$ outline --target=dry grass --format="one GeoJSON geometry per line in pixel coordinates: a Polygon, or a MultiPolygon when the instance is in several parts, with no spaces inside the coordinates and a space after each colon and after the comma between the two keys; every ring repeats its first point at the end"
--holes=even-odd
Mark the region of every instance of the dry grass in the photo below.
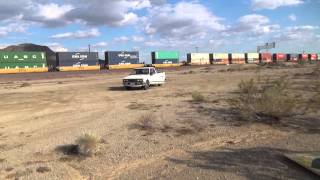
{"type": "Polygon", "coordinates": [[[199,103],[200,102],[204,102],[205,101],[205,97],[199,92],[198,91],[194,91],[194,93],[193,91],[191,95],[192,97],[192,101],[195,102],[199,103]]]}
{"type": "Polygon", "coordinates": [[[153,131],[156,129],[155,124],[155,122],[154,122],[156,118],[153,114],[150,113],[142,115],[136,123],[130,125],[130,128],[133,129],[137,129],[139,130],[152,132],[153,131]]]}
{"type": "Polygon", "coordinates": [[[238,110],[240,115],[242,119],[251,120],[261,121],[276,120],[280,120],[281,118],[294,115],[297,107],[297,102],[295,98],[291,96],[289,91],[290,83],[288,80],[284,79],[269,82],[268,80],[264,85],[260,85],[252,79],[248,81],[242,81],[239,85],[239,94],[236,100],[232,102],[233,106],[238,110]]]}
{"type": "Polygon", "coordinates": [[[59,146],[55,149],[59,152],[61,152],[66,155],[77,156],[83,156],[85,157],[90,156],[95,153],[99,143],[100,142],[99,139],[92,135],[88,134],[84,134],[76,139],[75,144],[71,144],[59,146]]]}
{"type": "Polygon", "coordinates": [[[86,156],[88,156],[92,155],[95,151],[98,145],[99,139],[94,136],[89,134],[85,134],[81,136],[76,140],[76,143],[78,147],[79,154],[86,156]]]}
{"type": "Polygon", "coordinates": [[[23,83],[19,86],[22,87],[28,87],[32,85],[29,83],[23,83]]]}
{"type": "Polygon", "coordinates": [[[35,170],[39,173],[44,173],[52,171],[51,170],[51,169],[47,167],[42,166],[40,167],[39,167],[35,170]]]}

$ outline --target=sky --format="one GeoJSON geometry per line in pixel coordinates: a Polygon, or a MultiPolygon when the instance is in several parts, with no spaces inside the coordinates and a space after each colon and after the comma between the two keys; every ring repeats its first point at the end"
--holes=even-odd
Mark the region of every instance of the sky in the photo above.
{"type": "Polygon", "coordinates": [[[32,43],[49,46],[53,50],[58,52],[65,51],[87,51],[90,43],[91,50],[99,52],[102,59],[104,51],[121,50],[139,50],[141,62],[150,62],[151,57],[150,52],[160,50],[176,50],[180,52],[182,60],[186,58],[187,53],[196,51],[209,53],[256,52],[257,45],[262,45],[268,42],[276,42],[276,48],[272,52],[298,53],[303,52],[320,52],[320,0],[190,0],[89,0],[16,0],[12,1],[0,0],[0,48],[21,43],[32,43]]]}

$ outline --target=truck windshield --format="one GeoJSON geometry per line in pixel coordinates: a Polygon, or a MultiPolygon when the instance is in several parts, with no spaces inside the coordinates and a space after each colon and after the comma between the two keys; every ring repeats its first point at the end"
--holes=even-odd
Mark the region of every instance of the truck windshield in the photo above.
{"type": "Polygon", "coordinates": [[[149,69],[135,69],[133,73],[134,74],[138,75],[145,74],[149,74],[149,69]]]}

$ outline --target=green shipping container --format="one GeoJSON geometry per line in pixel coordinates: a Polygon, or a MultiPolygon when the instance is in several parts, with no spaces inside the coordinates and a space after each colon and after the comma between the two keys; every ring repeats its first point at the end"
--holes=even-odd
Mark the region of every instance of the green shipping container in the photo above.
{"type": "Polygon", "coordinates": [[[179,59],[179,52],[175,51],[158,51],[154,52],[155,54],[155,59],[179,59]]]}
{"type": "Polygon", "coordinates": [[[42,63],[46,64],[46,56],[45,52],[7,52],[3,51],[2,53],[0,50],[0,64],[5,63],[42,63]]]}
{"type": "Polygon", "coordinates": [[[318,60],[320,60],[320,53],[318,53],[317,56],[318,56],[318,60]]]}
{"type": "Polygon", "coordinates": [[[26,63],[24,62],[20,63],[0,63],[0,69],[8,69],[23,68],[44,68],[46,67],[46,63],[36,63],[30,62],[32,63],[28,62],[26,63]]]}

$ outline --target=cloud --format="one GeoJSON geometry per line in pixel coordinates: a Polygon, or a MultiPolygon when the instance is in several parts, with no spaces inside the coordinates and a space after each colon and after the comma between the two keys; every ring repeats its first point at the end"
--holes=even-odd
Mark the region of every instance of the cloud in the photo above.
{"type": "Polygon", "coordinates": [[[136,23],[138,19],[138,15],[134,11],[149,7],[152,6],[151,5],[149,0],[110,0],[106,1],[94,0],[89,1],[85,0],[69,0],[75,8],[70,11],[66,14],[66,18],[71,21],[75,21],[77,20],[89,25],[101,25],[116,26],[120,26],[132,24],[136,23]]]}
{"type": "Polygon", "coordinates": [[[23,19],[29,21],[39,23],[45,26],[50,27],[54,27],[63,26],[67,24],[68,22],[65,18],[66,13],[73,9],[73,6],[68,4],[64,5],[60,5],[53,3],[46,4],[42,4],[32,3],[32,4],[27,7],[26,7],[25,11],[23,15],[23,19]]]}
{"type": "Polygon", "coordinates": [[[52,35],[51,38],[56,39],[82,39],[96,37],[100,36],[100,34],[101,34],[97,28],[93,28],[89,30],[88,30],[72,32],[68,32],[59,34],[52,35]]]}
{"type": "Polygon", "coordinates": [[[105,48],[109,45],[108,44],[107,42],[101,42],[91,45],[92,48],[105,48]]]}
{"type": "Polygon", "coordinates": [[[129,37],[125,36],[120,36],[122,37],[118,37],[114,38],[114,41],[117,42],[127,42],[131,39],[129,37]]]}
{"type": "Polygon", "coordinates": [[[137,42],[142,42],[146,39],[144,37],[140,36],[132,36],[132,41],[137,42]]]}
{"type": "Polygon", "coordinates": [[[248,14],[250,15],[246,15],[239,18],[236,25],[227,30],[227,33],[230,33],[231,35],[240,34],[245,34],[250,37],[255,37],[265,35],[276,31],[280,29],[280,26],[276,24],[270,24],[270,21],[268,17],[256,14],[248,14]]]}
{"type": "Polygon", "coordinates": [[[11,33],[25,33],[27,30],[29,26],[27,25],[29,24],[19,21],[17,22],[12,22],[8,24],[7,24],[4,26],[0,26],[0,37],[4,37],[10,34],[11,33]]]}
{"type": "Polygon", "coordinates": [[[281,42],[284,41],[296,41],[300,43],[303,42],[312,42],[320,39],[318,38],[316,38],[320,35],[316,33],[316,30],[319,30],[319,26],[314,26],[307,25],[303,26],[294,26],[285,28],[282,32],[276,35],[275,38],[276,40],[281,42]]]}
{"type": "Polygon", "coordinates": [[[47,46],[52,50],[56,52],[66,52],[69,50],[67,48],[63,47],[64,46],[59,43],[45,43],[45,46],[47,46]]]}
{"type": "Polygon", "coordinates": [[[31,2],[30,0],[11,0],[7,1],[5,0],[1,0],[0,3],[1,10],[0,13],[0,20],[5,20],[12,17],[17,16],[24,12],[25,7],[29,6],[31,2]]]}
{"type": "Polygon", "coordinates": [[[292,21],[296,21],[297,19],[296,15],[294,14],[292,14],[288,16],[288,19],[292,21]]]}
{"type": "Polygon", "coordinates": [[[256,10],[267,9],[272,9],[270,10],[276,9],[280,7],[287,6],[296,6],[304,3],[304,0],[251,0],[251,4],[252,8],[256,10]]]}
{"type": "Polygon", "coordinates": [[[183,2],[178,3],[174,5],[170,4],[165,4],[160,6],[156,6],[149,9],[149,15],[142,20],[144,25],[144,32],[149,35],[158,35],[164,38],[168,38],[168,37],[177,39],[194,38],[204,38],[207,34],[221,31],[225,29],[226,27],[220,23],[221,19],[216,16],[203,5],[195,1],[193,2],[183,2]]]}

